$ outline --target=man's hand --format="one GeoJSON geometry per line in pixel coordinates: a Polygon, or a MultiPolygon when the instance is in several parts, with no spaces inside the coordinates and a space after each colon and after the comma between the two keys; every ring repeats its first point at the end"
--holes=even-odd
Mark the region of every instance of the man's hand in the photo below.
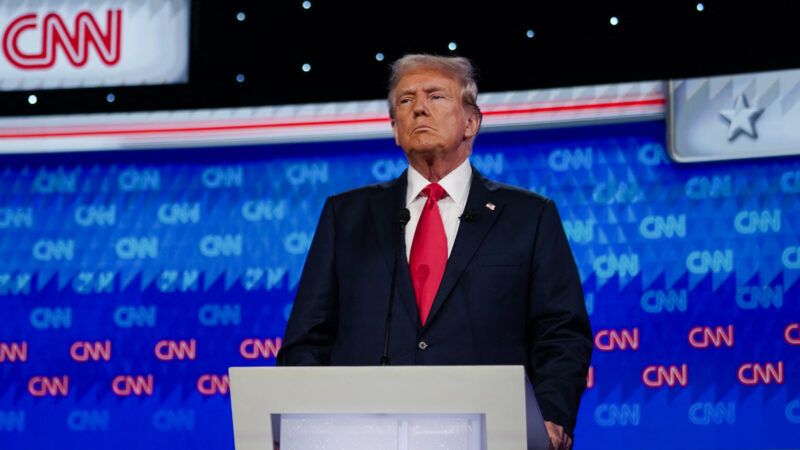
{"type": "Polygon", "coordinates": [[[568,450],[572,449],[572,438],[564,432],[564,428],[561,426],[549,421],[545,421],[545,426],[548,434],[550,446],[549,445],[550,450],[568,450]]]}

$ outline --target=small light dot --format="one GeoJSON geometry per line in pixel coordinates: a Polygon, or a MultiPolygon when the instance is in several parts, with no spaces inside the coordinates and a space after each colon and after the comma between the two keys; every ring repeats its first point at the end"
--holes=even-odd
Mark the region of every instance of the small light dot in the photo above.
{"type": "Polygon", "coordinates": [[[108,93],[106,96],[106,101],[109,103],[113,103],[115,100],[115,95],[112,93],[108,93]]]}
{"type": "Polygon", "coordinates": [[[302,7],[307,10],[311,8],[312,5],[311,2],[306,0],[302,3],[302,7]]]}
{"type": "Polygon", "coordinates": [[[238,74],[237,74],[235,78],[238,83],[241,83],[245,81],[245,75],[240,73],[238,74]]]}
{"type": "Polygon", "coordinates": [[[613,27],[614,26],[618,25],[619,21],[619,20],[616,16],[612,16],[610,19],[610,23],[613,27]]]}
{"type": "Polygon", "coordinates": [[[236,14],[236,18],[239,22],[243,22],[246,18],[246,14],[243,12],[239,12],[236,14]]]}
{"type": "Polygon", "coordinates": [[[36,95],[29,95],[27,100],[29,104],[33,105],[37,103],[38,99],[36,95]]]}
{"type": "Polygon", "coordinates": [[[457,44],[454,42],[450,42],[448,45],[448,49],[452,51],[455,51],[457,48],[457,44]]]}
{"type": "Polygon", "coordinates": [[[696,8],[698,12],[700,12],[704,11],[704,4],[702,3],[697,3],[696,8]]]}
{"type": "Polygon", "coordinates": [[[307,63],[304,63],[302,66],[302,71],[305,72],[309,72],[311,69],[311,65],[307,63]]]}
{"type": "Polygon", "coordinates": [[[375,59],[380,62],[384,60],[384,54],[380,52],[378,52],[377,54],[376,52],[375,59]]]}
{"type": "Polygon", "coordinates": [[[527,39],[528,38],[533,38],[535,35],[534,30],[530,29],[526,32],[527,39]]]}

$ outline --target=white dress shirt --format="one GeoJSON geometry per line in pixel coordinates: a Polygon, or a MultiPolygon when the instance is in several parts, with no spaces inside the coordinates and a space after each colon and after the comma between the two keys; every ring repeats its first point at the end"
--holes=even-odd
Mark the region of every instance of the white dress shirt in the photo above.
{"type": "MultiPolygon", "coordinates": [[[[464,211],[470,189],[472,170],[469,160],[465,161],[439,181],[438,184],[449,194],[437,202],[442,219],[447,239],[448,257],[451,253],[460,223],[460,217],[464,211]]],[[[413,239],[420,216],[427,199],[421,192],[430,182],[410,165],[407,174],[407,187],[406,206],[410,212],[410,219],[405,230],[406,254],[409,260],[413,239]]]]}

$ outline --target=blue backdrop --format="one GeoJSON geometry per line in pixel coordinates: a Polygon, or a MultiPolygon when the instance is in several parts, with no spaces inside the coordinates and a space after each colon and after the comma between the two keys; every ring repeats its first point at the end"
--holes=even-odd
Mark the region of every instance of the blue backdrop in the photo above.
{"type": "MultiPolygon", "coordinates": [[[[347,189],[396,177],[406,166],[401,152],[390,139],[242,147],[1,157],[0,170],[0,449],[94,448],[141,449],[234,448],[226,373],[228,366],[273,364],[305,257],[325,197],[347,189]]],[[[698,448],[800,448],[800,177],[800,158],[677,165],[666,157],[663,121],[553,130],[484,133],[478,138],[472,164],[489,177],[539,192],[556,200],[578,264],[595,333],[596,348],[576,432],[577,448],[649,449],[698,448]]]]}

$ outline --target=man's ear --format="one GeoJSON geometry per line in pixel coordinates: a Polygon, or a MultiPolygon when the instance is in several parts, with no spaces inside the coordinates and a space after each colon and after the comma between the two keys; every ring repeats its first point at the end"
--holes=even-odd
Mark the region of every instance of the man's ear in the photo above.
{"type": "Polygon", "coordinates": [[[391,123],[392,131],[396,145],[399,146],[400,146],[397,129],[396,127],[396,123],[395,119],[391,119],[391,123]]]}
{"type": "Polygon", "coordinates": [[[468,115],[464,134],[465,139],[470,139],[477,135],[480,125],[481,121],[477,113],[474,112],[468,115]]]}

